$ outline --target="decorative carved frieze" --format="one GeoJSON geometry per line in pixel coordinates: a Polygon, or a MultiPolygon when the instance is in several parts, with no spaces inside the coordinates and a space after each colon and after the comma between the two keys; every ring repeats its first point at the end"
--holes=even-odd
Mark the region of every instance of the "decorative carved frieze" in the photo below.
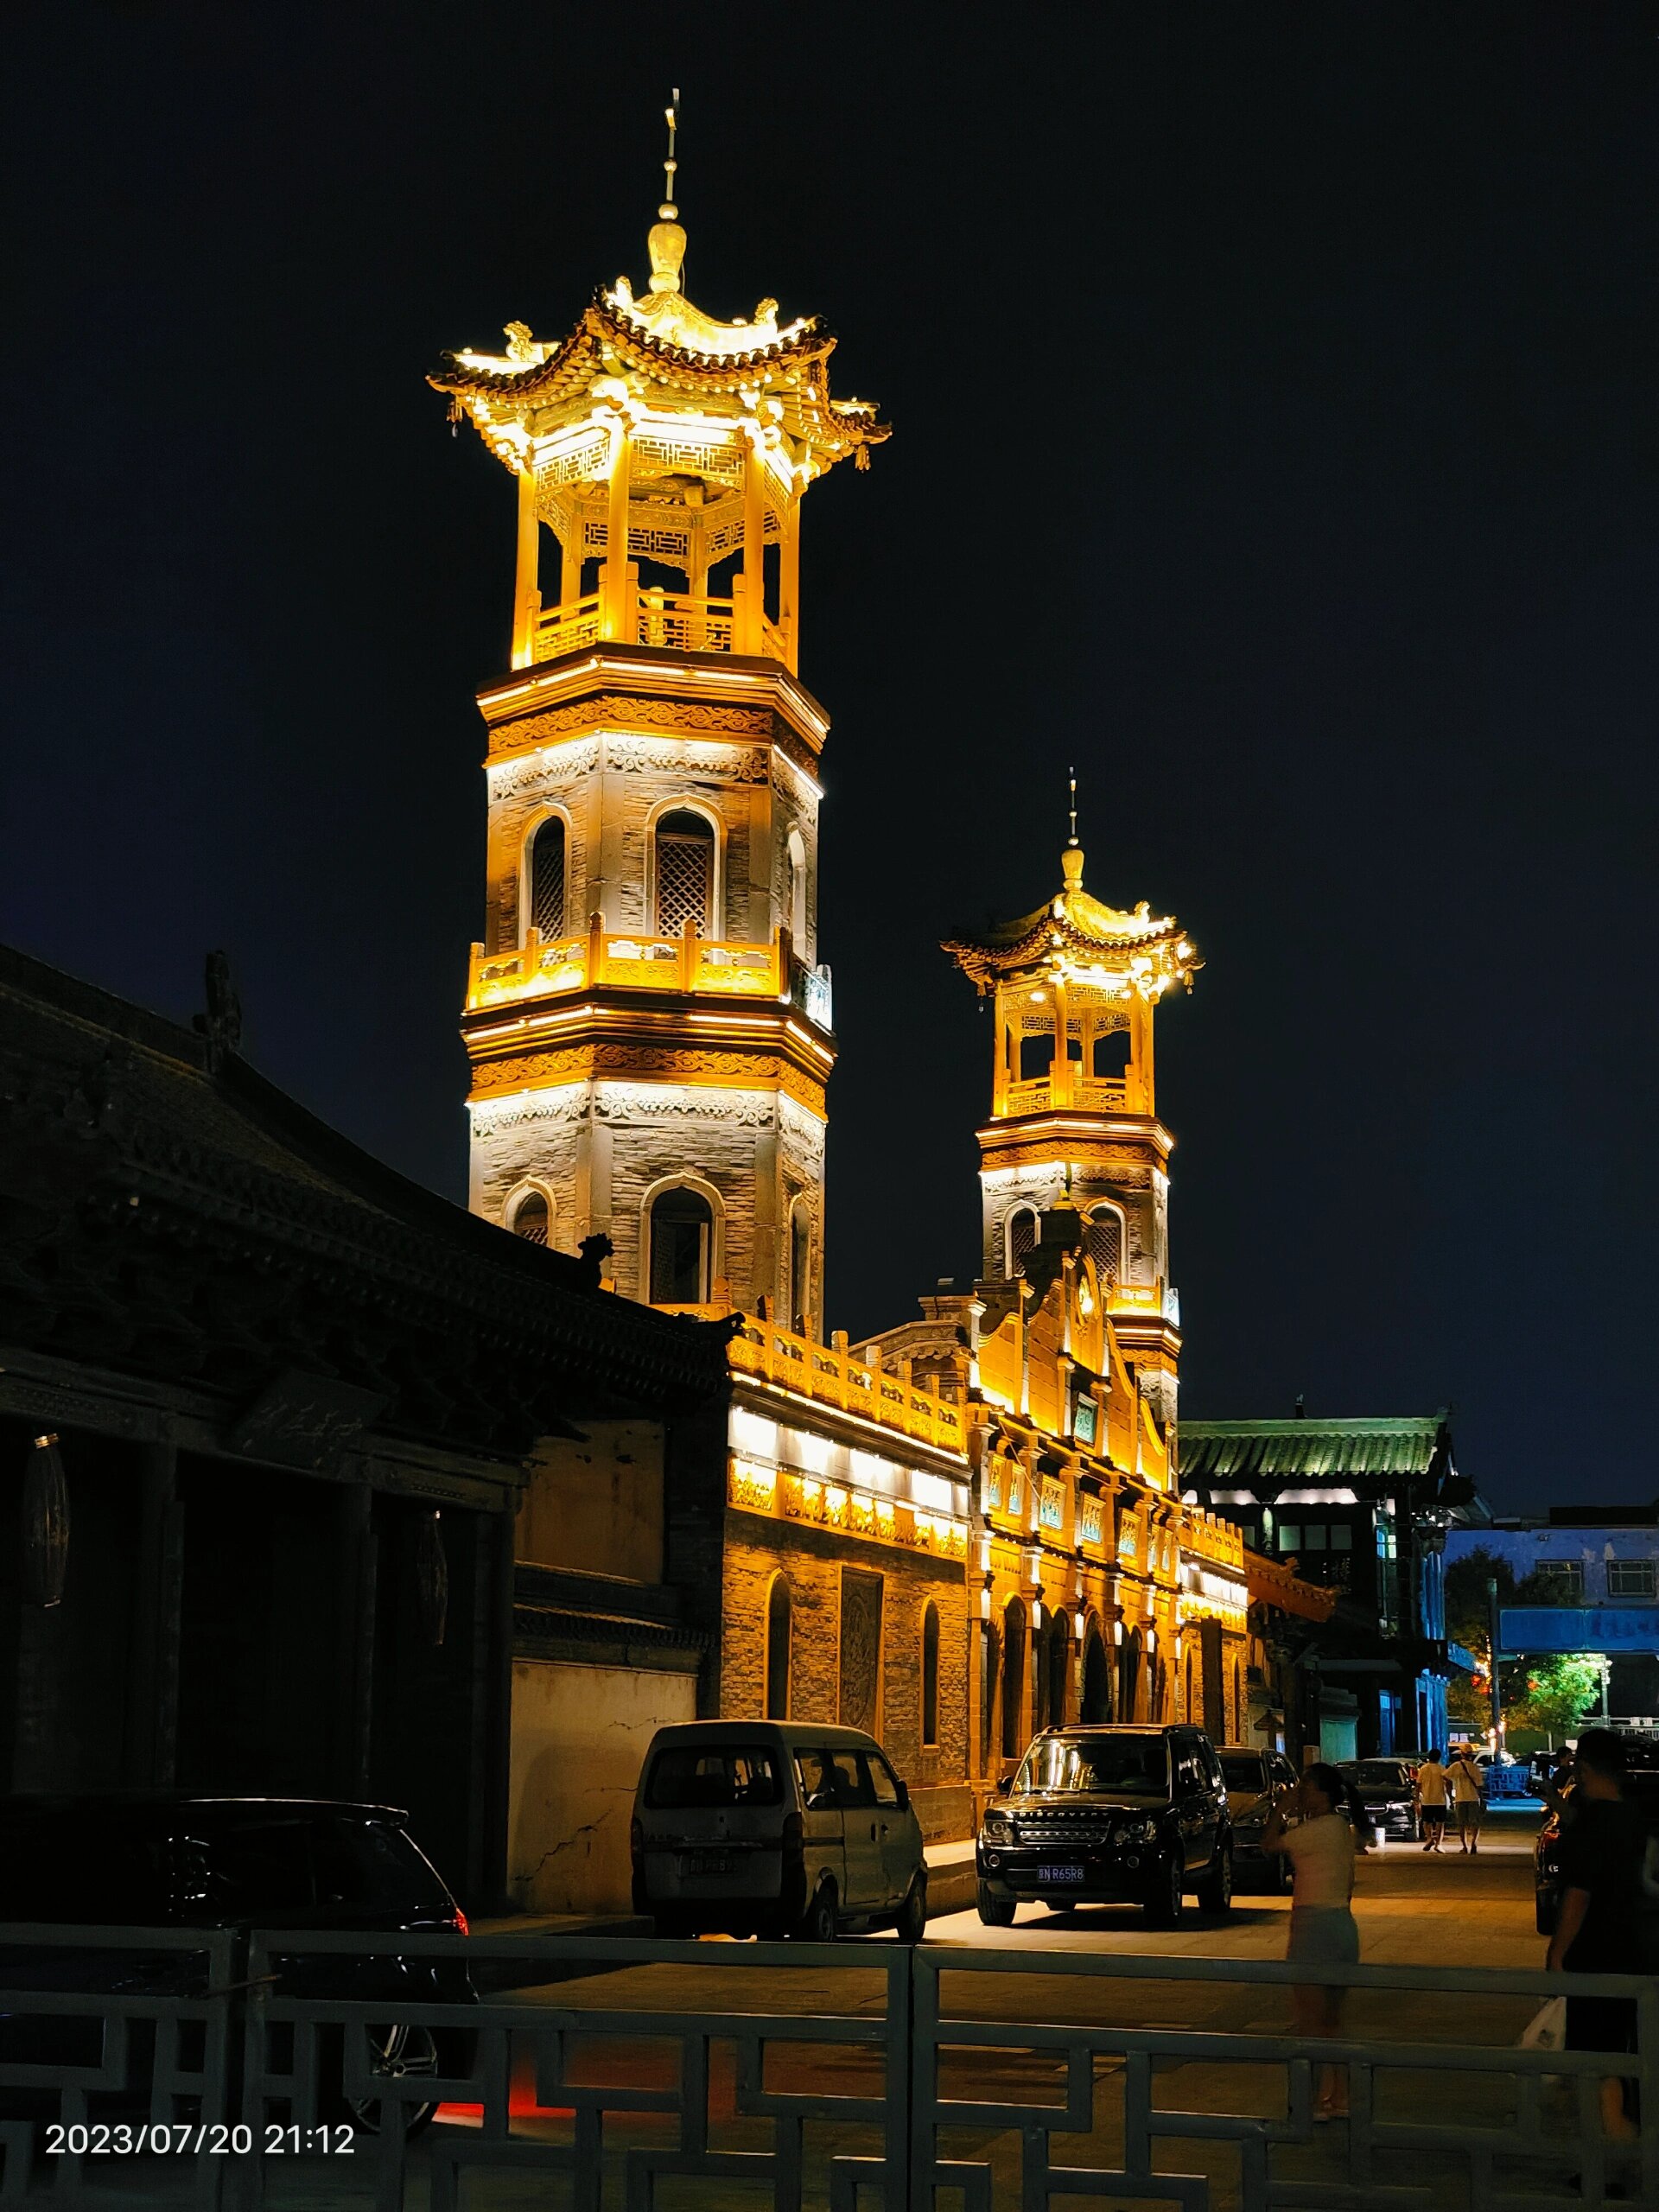
{"type": "Polygon", "coordinates": [[[586,1081],[607,1076],[649,1077],[718,1088],[774,1086],[821,1117],[825,1113],[823,1087],[786,1058],[771,1051],[705,1050],[639,1043],[605,1042],[478,1063],[474,1069],[474,1099],[479,1101],[512,1092],[586,1081]]]}

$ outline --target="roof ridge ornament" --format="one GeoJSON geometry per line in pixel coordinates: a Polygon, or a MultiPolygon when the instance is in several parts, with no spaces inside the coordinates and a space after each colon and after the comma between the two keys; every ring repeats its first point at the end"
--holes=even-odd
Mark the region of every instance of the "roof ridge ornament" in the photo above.
{"type": "Polygon", "coordinates": [[[671,105],[664,111],[668,133],[668,152],[664,162],[664,197],[658,210],[659,219],[648,233],[648,251],[652,265],[650,290],[656,295],[679,293],[682,289],[682,270],[687,243],[687,232],[677,221],[678,211],[676,197],[677,111],[681,95],[676,86],[671,105]]]}

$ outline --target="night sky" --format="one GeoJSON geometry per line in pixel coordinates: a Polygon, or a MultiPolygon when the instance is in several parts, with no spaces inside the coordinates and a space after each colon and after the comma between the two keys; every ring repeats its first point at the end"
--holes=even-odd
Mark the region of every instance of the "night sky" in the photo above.
{"type": "Polygon", "coordinates": [[[988,1101],[990,1029],[937,944],[953,921],[1025,912],[1058,886],[1066,764],[1077,761],[1090,888],[1181,917],[1209,964],[1160,1018],[1160,1109],[1178,1135],[1172,1220],[1190,1414],[1413,1412],[1452,1402],[1461,1459],[1498,1510],[1655,1495],[1654,740],[1659,577],[1659,41],[1648,8],[1026,8],[76,5],[8,10],[3,822],[0,936],[111,989],[188,1018],[208,946],[231,951],[257,1065],[368,1147],[457,1199],[465,1193],[465,1061],[455,1033],[469,942],[481,929],[484,800],[474,690],[505,668],[514,529],[511,482],[423,381],[443,346],[497,347],[508,319],[560,335],[598,283],[645,276],[666,95],[679,84],[688,290],[713,314],[822,312],[840,334],[836,388],[879,399],[895,431],[867,476],[839,469],[805,505],[803,677],[830,711],[820,944],[834,967],[842,1063],[831,1090],[830,1321],[859,1333],[902,1319],[938,1276],[977,1272],[975,1123],[988,1101]]]}

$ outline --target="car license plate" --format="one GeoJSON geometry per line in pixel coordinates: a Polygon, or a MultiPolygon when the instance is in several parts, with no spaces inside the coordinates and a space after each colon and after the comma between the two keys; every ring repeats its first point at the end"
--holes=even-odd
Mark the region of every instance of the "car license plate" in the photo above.
{"type": "Polygon", "coordinates": [[[1065,1863],[1046,1863],[1039,1865],[1038,1876],[1039,1882],[1052,1884],[1082,1883],[1084,1869],[1080,1864],[1065,1863]]]}
{"type": "Polygon", "coordinates": [[[700,1850],[683,1854],[681,1870],[689,1876],[710,1876],[728,1874],[732,1870],[732,1854],[724,1851],[700,1850]]]}

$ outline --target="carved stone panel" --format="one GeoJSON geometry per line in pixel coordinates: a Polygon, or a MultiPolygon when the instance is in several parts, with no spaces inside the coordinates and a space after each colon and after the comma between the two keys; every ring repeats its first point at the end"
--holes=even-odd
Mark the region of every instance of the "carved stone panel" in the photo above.
{"type": "Polygon", "coordinates": [[[877,1730],[884,1579],[880,1574],[844,1565],[842,1568],[839,1700],[839,1719],[842,1724],[874,1734],[877,1730]]]}

